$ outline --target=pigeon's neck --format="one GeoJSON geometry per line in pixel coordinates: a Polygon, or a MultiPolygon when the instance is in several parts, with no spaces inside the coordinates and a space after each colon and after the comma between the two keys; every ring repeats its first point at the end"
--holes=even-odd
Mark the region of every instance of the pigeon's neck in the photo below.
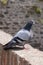
{"type": "Polygon", "coordinates": [[[28,24],[23,28],[26,30],[30,31],[32,27],[32,24],[28,24]]]}

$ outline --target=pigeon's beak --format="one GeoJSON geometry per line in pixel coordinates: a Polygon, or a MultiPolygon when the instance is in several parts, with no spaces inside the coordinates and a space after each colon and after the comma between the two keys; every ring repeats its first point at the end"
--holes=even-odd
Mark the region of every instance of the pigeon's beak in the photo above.
{"type": "Polygon", "coordinates": [[[36,21],[32,20],[34,26],[35,23],[35,22],[36,21]]]}

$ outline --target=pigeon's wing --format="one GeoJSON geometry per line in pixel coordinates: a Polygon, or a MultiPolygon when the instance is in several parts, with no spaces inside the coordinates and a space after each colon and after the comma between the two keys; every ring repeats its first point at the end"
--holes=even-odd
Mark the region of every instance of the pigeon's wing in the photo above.
{"type": "Polygon", "coordinates": [[[27,41],[28,40],[30,36],[30,32],[26,30],[23,29],[19,31],[14,37],[18,37],[25,41],[27,41]]]}

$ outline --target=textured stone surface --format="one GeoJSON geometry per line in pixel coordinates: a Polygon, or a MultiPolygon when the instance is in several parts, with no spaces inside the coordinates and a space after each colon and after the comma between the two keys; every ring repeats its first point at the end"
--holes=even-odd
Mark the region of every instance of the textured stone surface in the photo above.
{"type": "Polygon", "coordinates": [[[0,16],[1,14],[0,19],[0,29],[6,32],[12,34],[10,35],[15,35],[16,32],[24,26],[24,24],[26,24],[28,20],[33,19],[34,19],[36,23],[33,27],[32,30],[33,28],[34,34],[34,38],[32,39],[30,44],[34,47],[38,48],[42,48],[43,51],[43,22],[42,24],[39,22],[38,21],[39,19],[43,19],[43,2],[40,2],[36,0],[12,0],[14,1],[10,0],[9,0],[8,4],[5,6],[3,6],[0,2],[0,16]],[[32,13],[34,14],[28,13],[27,13],[30,9],[32,5],[34,5],[35,4],[42,9],[42,12],[40,17],[36,14],[32,13]]]}

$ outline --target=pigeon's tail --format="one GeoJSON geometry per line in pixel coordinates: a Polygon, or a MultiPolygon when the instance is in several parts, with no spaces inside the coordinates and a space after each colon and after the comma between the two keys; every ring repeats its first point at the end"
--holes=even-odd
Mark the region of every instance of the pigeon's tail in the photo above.
{"type": "Polygon", "coordinates": [[[18,47],[24,47],[23,43],[21,42],[23,41],[25,41],[17,37],[16,37],[14,38],[9,42],[2,47],[5,49],[7,49],[12,48],[17,46],[18,47]]]}
{"type": "Polygon", "coordinates": [[[14,45],[15,47],[16,43],[16,42],[12,40],[7,43],[8,44],[3,45],[4,50],[5,49],[10,48],[14,45]]]}

